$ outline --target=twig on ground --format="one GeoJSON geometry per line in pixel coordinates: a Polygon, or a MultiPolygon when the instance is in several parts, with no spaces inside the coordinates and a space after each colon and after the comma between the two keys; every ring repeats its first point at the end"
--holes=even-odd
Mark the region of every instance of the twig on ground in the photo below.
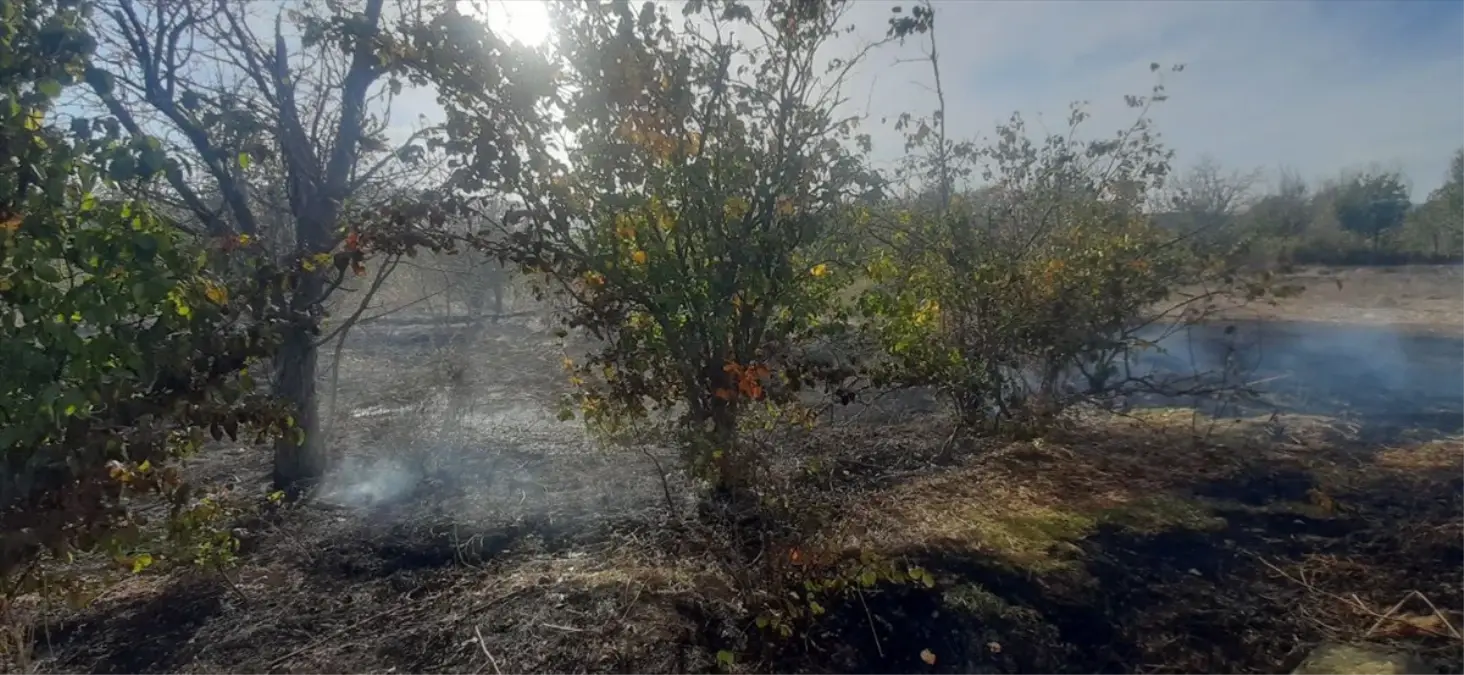
{"type": "Polygon", "coordinates": [[[569,632],[585,632],[585,630],[580,628],[547,623],[540,623],[542,627],[569,632]]]}
{"type": "Polygon", "coordinates": [[[474,628],[475,635],[479,646],[491,665],[496,675],[503,675],[496,660],[488,648],[479,626],[475,625],[474,628]]]}
{"type": "MultiPolygon", "coordinates": [[[[1435,616],[1441,621],[1443,625],[1455,639],[1464,639],[1459,632],[1434,604],[1423,594],[1416,590],[1411,590],[1384,614],[1380,615],[1364,634],[1364,638],[1370,636],[1386,621],[1390,619],[1403,623],[1423,632],[1444,637],[1444,635],[1420,626],[1401,618],[1393,616],[1411,599],[1417,597],[1430,607],[1435,616]]],[[[1367,609],[1366,604],[1355,594],[1351,594],[1351,598],[1360,608],[1367,609]]]]}
{"type": "Polygon", "coordinates": [[[881,659],[885,658],[881,643],[872,614],[868,607],[861,589],[856,589],[859,598],[867,618],[875,646],[878,654],[881,659]]]}
{"type": "Polygon", "coordinates": [[[1362,636],[1366,638],[1372,635],[1382,623],[1389,620],[1406,625],[1418,631],[1439,637],[1452,637],[1460,640],[1464,638],[1446,617],[1428,598],[1418,591],[1411,590],[1397,603],[1385,613],[1380,613],[1369,606],[1354,593],[1346,597],[1320,589],[1308,581],[1304,577],[1300,579],[1288,573],[1256,554],[1250,554],[1264,565],[1281,576],[1301,586],[1309,591],[1355,608],[1367,615],[1378,618],[1362,636]],[[1420,597],[1430,608],[1448,630],[1448,635],[1416,624],[1394,614],[1413,596],[1420,597]]]}
{"type": "Polygon", "coordinates": [[[668,516],[674,516],[676,512],[675,504],[670,489],[667,474],[662,465],[659,461],[649,449],[643,445],[639,445],[639,449],[655,466],[660,482],[668,511],[668,516]]]}
{"type": "MultiPolygon", "coordinates": [[[[417,607],[406,609],[399,605],[394,605],[380,612],[370,615],[310,641],[298,648],[269,662],[263,670],[270,670],[308,650],[381,618],[394,615],[399,622],[404,622],[434,607],[430,602],[420,601],[417,607]]],[[[523,591],[519,590],[482,602],[468,609],[465,614],[471,615],[516,596],[523,591]]]]}

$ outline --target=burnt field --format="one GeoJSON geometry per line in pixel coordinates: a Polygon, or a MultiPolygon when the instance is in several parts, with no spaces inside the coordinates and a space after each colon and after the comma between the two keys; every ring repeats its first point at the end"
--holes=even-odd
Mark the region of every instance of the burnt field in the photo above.
{"type": "MultiPolygon", "coordinates": [[[[697,515],[694,486],[675,470],[676,452],[649,433],[605,444],[555,414],[564,350],[540,317],[470,324],[403,315],[356,331],[343,351],[330,435],[343,460],[315,504],[257,515],[240,523],[241,559],[229,577],[163,564],[120,581],[83,612],[47,609],[35,656],[39,670],[110,672],[1276,672],[1290,669],[1321,641],[1374,642],[1414,650],[1439,672],[1459,672],[1464,522],[1464,332],[1453,315],[1423,310],[1462,302],[1456,270],[1421,272],[1424,283],[1370,273],[1415,295],[1349,279],[1357,307],[1394,301],[1411,320],[1341,322],[1346,295],[1320,294],[1310,313],[1282,308],[1174,335],[1149,365],[1178,371],[1236,358],[1262,396],[1246,402],[1138,400],[1124,414],[1076,414],[1049,437],[1024,441],[970,440],[942,459],[950,422],[919,398],[842,408],[835,422],[765,438],[785,511],[806,516],[786,525],[728,525],[697,515]],[[863,551],[929,571],[929,583],[877,585],[835,602],[797,636],[780,640],[760,628],[745,572],[764,562],[771,540],[798,542],[784,592],[863,551]]],[[[254,502],[266,491],[267,451],[226,447],[193,463],[194,476],[254,502]]]]}

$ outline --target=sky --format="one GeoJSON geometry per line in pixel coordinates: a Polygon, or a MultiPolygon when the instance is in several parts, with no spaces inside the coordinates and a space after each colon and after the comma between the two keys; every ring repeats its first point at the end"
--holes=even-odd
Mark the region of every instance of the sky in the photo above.
{"type": "MultiPolygon", "coordinates": [[[[959,137],[989,137],[996,124],[1019,110],[1034,130],[1064,128],[1069,102],[1085,100],[1092,115],[1085,136],[1108,136],[1133,120],[1123,101],[1124,94],[1146,94],[1155,81],[1148,64],[1184,64],[1184,72],[1164,74],[1169,99],[1152,113],[1181,170],[1207,154],[1229,169],[1264,169],[1271,180],[1283,165],[1311,180],[1331,178],[1343,170],[1373,167],[1402,171],[1411,181],[1415,199],[1422,199],[1443,180],[1452,151],[1464,145],[1464,3],[1457,0],[1194,0],[1102,1],[936,0],[937,30],[952,134],[959,137]]],[[[877,124],[902,112],[927,113],[935,107],[926,67],[893,62],[917,54],[914,43],[877,51],[849,85],[851,96],[868,115],[877,160],[888,161],[900,152],[898,136],[877,124]]],[[[548,31],[535,0],[494,0],[488,20],[527,41],[540,40],[548,31]]],[[[859,29],[848,40],[879,38],[893,6],[910,2],[856,0],[848,16],[859,29]]]]}

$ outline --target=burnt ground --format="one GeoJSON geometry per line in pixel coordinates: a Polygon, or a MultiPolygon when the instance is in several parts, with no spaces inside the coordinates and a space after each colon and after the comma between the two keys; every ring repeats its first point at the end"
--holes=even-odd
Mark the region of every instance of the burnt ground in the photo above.
{"type": "MultiPolygon", "coordinates": [[[[545,326],[532,320],[472,327],[423,319],[361,329],[345,349],[331,436],[343,462],[314,505],[262,511],[241,521],[242,554],[228,578],[165,561],[139,574],[119,577],[87,609],[38,612],[36,669],[71,672],[687,672],[1275,672],[1289,669],[1320,641],[1379,642],[1420,652],[1441,672],[1464,672],[1457,627],[1464,623],[1464,491],[1460,380],[1464,349],[1458,331],[1432,330],[1423,344],[1411,328],[1387,333],[1404,374],[1370,365],[1382,338],[1315,332],[1311,324],[1282,325],[1264,363],[1273,409],[1210,417],[1172,401],[1120,415],[1077,414],[1047,438],[1018,442],[963,438],[953,456],[937,462],[950,425],[920,401],[843,410],[835,422],[767,438],[780,512],[800,517],[773,535],[765,523],[732,530],[696,517],[692,485],[679,472],[668,475],[669,505],[653,460],[671,468],[675,456],[644,435],[636,447],[607,447],[553,415],[562,353],[545,326]],[[754,621],[776,594],[803,591],[797,580],[836,577],[835,564],[853,550],[930,571],[931,584],[881,582],[854,595],[824,597],[825,614],[784,640],[761,631],[754,621]],[[747,544],[754,532],[783,544],[747,544]]],[[[268,457],[260,448],[221,448],[188,467],[200,482],[228,488],[240,504],[261,504],[268,457]]]]}

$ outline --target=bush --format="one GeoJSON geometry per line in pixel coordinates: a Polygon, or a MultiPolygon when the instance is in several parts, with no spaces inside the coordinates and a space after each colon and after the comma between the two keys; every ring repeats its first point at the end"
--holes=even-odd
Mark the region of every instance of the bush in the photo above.
{"type": "Polygon", "coordinates": [[[739,421],[748,408],[785,400],[784,374],[773,361],[775,343],[811,331],[826,316],[837,287],[825,232],[846,213],[848,196],[867,190],[871,178],[843,140],[852,140],[852,124],[831,117],[832,101],[821,97],[832,82],[812,55],[839,29],[837,3],[771,3],[757,11],[739,3],[688,3],[686,28],[673,30],[671,15],[648,4],[638,11],[625,3],[574,10],[562,17],[557,56],[567,91],[564,123],[578,144],[566,167],[541,166],[511,186],[526,202],[515,214],[503,253],[568,303],[568,328],[585,330],[604,347],[571,365],[580,391],[575,402],[588,420],[612,424],[666,411],[678,415],[689,466],[721,488],[736,491],[752,484],[756,453],[738,441],[739,421]],[[721,31],[754,24],[763,40],[751,51],[721,31]]]}
{"type": "Polygon", "coordinates": [[[7,160],[0,172],[0,370],[6,377],[0,389],[0,524],[7,533],[0,544],[0,573],[7,595],[28,590],[39,555],[46,550],[67,561],[75,551],[106,550],[135,570],[153,560],[141,550],[143,521],[130,507],[140,495],[161,494],[170,505],[175,542],[215,547],[213,535],[197,536],[213,524],[216,509],[192,491],[170,460],[199,450],[208,438],[282,432],[290,425],[270,399],[253,391],[247,366],[271,351],[277,318],[267,310],[273,274],[247,264],[255,256],[234,254],[248,242],[198,242],[144,203],[124,197],[154,180],[165,166],[156,139],[122,140],[115,125],[79,119],[68,131],[50,125],[48,113],[92,47],[75,6],[28,2],[8,5],[3,24],[8,48],[0,131],[7,160]]]}
{"type": "Polygon", "coordinates": [[[1212,253],[1153,223],[1145,208],[1145,197],[1163,187],[1171,154],[1159,142],[1145,113],[1152,103],[1163,100],[1162,86],[1156,86],[1152,96],[1127,99],[1142,112],[1134,125],[1111,139],[1084,142],[1075,135],[1086,115],[1075,107],[1069,133],[1033,141],[1018,116],[997,129],[998,142],[990,148],[968,150],[922,128],[938,128],[940,118],[919,124],[910,145],[928,148],[918,165],[936,184],[925,192],[948,192],[947,199],[910,200],[883,213],[890,244],[869,263],[867,272],[874,284],[858,299],[866,329],[884,346],[884,359],[870,370],[876,385],[931,386],[955,409],[964,427],[995,430],[1008,422],[1031,429],[1077,401],[1100,399],[1159,384],[1148,376],[1131,374],[1126,366],[1138,351],[1154,347],[1144,329],[1201,318],[1218,295],[1234,291],[1263,292],[1234,278],[1212,253]],[[949,188],[956,166],[982,162],[988,187],[955,194],[949,188]],[[1208,282],[1208,290],[1183,297],[1176,292],[1208,282]]]}

